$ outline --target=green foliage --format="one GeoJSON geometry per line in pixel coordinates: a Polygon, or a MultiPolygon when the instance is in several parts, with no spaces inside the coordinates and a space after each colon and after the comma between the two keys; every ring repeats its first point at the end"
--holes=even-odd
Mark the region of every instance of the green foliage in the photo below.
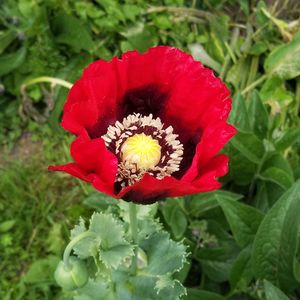
{"type": "Polygon", "coordinates": [[[300,298],[299,233],[300,124],[299,119],[300,98],[299,59],[299,3],[291,0],[280,6],[270,1],[221,1],[145,0],[65,1],[6,0],[0,3],[0,254],[0,298],[5,300],[18,299],[90,300],[97,299],[157,299],[268,300],[300,298]],[[154,205],[138,207],[138,275],[127,273],[135,247],[129,228],[129,207],[127,203],[118,201],[95,191],[90,187],[63,174],[48,175],[46,168],[58,159],[67,161],[69,138],[58,126],[68,90],[63,87],[44,83],[32,85],[21,93],[21,85],[39,76],[52,76],[74,83],[89,63],[99,58],[109,60],[125,51],[135,49],[142,52],[158,44],[175,46],[190,53],[224,80],[229,87],[233,99],[229,122],[238,128],[238,134],[225,146],[224,153],[230,156],[229,174],[222,180],[223,186],[221,190],[165,200],[154,205]],[[95,237],[88,237],[74,246],[74,253],[87,267],[90,278],[86,285],[73,294],[62,291],[55,282],[53,274],[65,246],[69,230],[72,226],[71,240],[86,232],[94,232],[95,237]],[[96,211],[89,223],[84,221],[92,215],[91,208],[96,211]]]}
{"type": "Polygon", "coordinates": [[[148,299],[177,299],[186,292],[179,280],[174,278],[174,274],[182,269],[186,260],[186,246],[182,243],[171,240],[169,234],[161,230],[157,231],[157,226],[149,226],[149,221],[155,223],[152,212],[154,206],[140,208],[137,215],[139,221],[138,230],[146,226],[148,230],[147,235],[139,234],[138,246],[132,241],[128,217],[122,218],[130,208],[127,202],[119,201],[115,215],[104,213],[94,213],[90,219],[88,230],[82,218],[72,231],[70,244],[74,243],[73,249],[79,260],[83,264],[93,257],[89,265],[89,273],[90,279],[84,287],[80,288],[78,281],[71,279],[80,276],[80,272],[70,277],[70,272],[77,272],[77,269],[69,271],[64,266],[64,262],[60,262],[55,274],[58,283],[67,290],[76,290],[74,299],[111,299],[140,299],[144,297],[148,299]],[[137,274],[132,274],[131,265],[134,246],[139,248],[139,260],[137,274]]]}

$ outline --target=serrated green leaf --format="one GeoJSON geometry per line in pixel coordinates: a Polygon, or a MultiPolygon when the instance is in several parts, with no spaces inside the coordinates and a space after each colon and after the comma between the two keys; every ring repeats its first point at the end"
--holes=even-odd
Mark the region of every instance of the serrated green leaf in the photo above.
{"type": "Polygon", "coordinates": [[[81,288],[76,291],[76,295],[74,296],[74,300],[97,300],[101,299],[110,300],[115,299],[111,296],[113,296],[113,291],[111,290],[111,286],[106,282],[101,280],[101,278],[99,278],[95,280],[93,279],[89,279],[88,283],[82,288],[81,288]]]}
{"type": "Polygon", "coordinates": [[[244,197],[242,196],[244,195],[233,193],[228,191],[222,190],[216,190],[216,191],[204,193],[199,194],[190,196],[188,197],[187,206],[189,212],[192,216],[196,216],[196,217],[205,212],[218,206],[219,205],[218,200],[225,200],[227,199],[237,201],[244,197]]]}
{"type": "Polygon", "coordinates": [[[259,137],[262,139],[266,137],[268,133],[268,129],[269,121],[268,113],[264,105],[261,100],[259,95],[257,91],[255,90],[252,94],[250,100],[249,99],[248,113],[252,131],[259,137]]]}
{"type": "Polygon", "coordinates": [[[265,69],[268,74],[274,74],[278,75],[281,79],[290,79],[294,78],[300,74],[300,58],[299,54],[300,50],[300,34],[299,32],[289,44],[281,45],[276,48],[270,53],[265,61],[264,66],[265,69]]]}
{"type": "Polygon", "coordinates": [[[164,275],[167,273],[173,273],[181,269],[186,260],[186,247],[181,243],[171,240],[169,234],[165,232],[157,232],[145,240],[140,243],[140,247],[146,252],[148,259],[148,265],[143,269],[143,273],[151,275],[164,275]]]}
{"type": "Polygon", "coordinates": [[[9,73],[20,66],[24,61],[26,56],[27,50],[25,47],[23,47],[13,53],[5,54],[4,54],[0,56],[0,76],[2,76],[9,73]]]}
{"type": "Polygon", "coordinates": [[[251,133],[248,133],[240,131],[231,139],[230,144],[240,152],[247,159],[252,162],[256,164],[259,164],[264,153],[264,148],[263,144],[261,140],[257,138],[257,136],[251,133]]]}
{"type": "MultiPolygon", "coordinates": [[[[100,243],[101,242],[93,237],[86,237],[75,244],[73,248],[75,253],[79,258],[84,259],[85,259],[91,256],[96,256],[100,243]]],[[[71,231],[71,239],[75,238],[81,234],[87,231],[84,220],[81,217],[77,226],[76,224],[75,226],[71,231]]]]}
{"type": "Polygon", "coordinates": [[[200,299],[207,300],[225,300],[226,298],[222,297],[224,296],[212,292],[199,289],[193,289],[191,288],[187,290],[187,295],[182,299],[187,300],[202,300],[200,299]]]}
{"type": "Polygon", "coordinates": [[[275,286],[270,282],[268,280],[264,280],[264,288],[265,290],[266,300],[289,300],[289,299],[280,289],[275,286]]]}
{"type": "Polygon", "coordinates": [[[294,277],[295,256],[297,251],[300,217],[299,211],[300,209],[300,181],[297,181],[274,205],[265,216],[259,228],[253,244],[252,263],[253,272],[257,278],[263,278],[268,280],[280,287],[284,290],[288,290],[293,288],[298,284],[294,277]]]}
{"type": "Polygon", "coordinates": [[[124,245],[119,245],[112,247],[107,250],[101,250],[100,253],[100,258],[103,263],[107,266],[111,266],[112,268],[116,268],[127,258],[133,255],[134,254],[132,245],[126,244],[122,244],[124,245]]]}
{"type": "Polygon", "coordinates": [[[89,230],[95,233],[97,238],[100,243],[100,258],[105,265],[109,267],[117,268],[123,260],[133,255],[133,248],[124,238],[125,234],[125,230],[121,223],[118,222],[112,215],[100,213],[94,213],[92,217],[91,217],[89,230]]]}
{"type": "Polygon", "coordinates": [[[113,278],[116,283],[117,299],[128,300],[139,300],[143,299],[152,300],[179,300],[182,295],[185,294],[185,289],[179,281],[175,279],[170,281],[170,285],[162,287],[158,292],[157,285],[157,281],[161,281],[161,276],[148,276],[140,275],[133,277],[128,276],[128,274],[123,272],[114,272],[113,278]]]}
{"type": "Polygon", "coordinates": [[[253,241],[254,237],[259,226],[263,218],[263,214],[255,208],[251,206],[241,203],[230,200],[218,200],[219,204],[223,210],[223,211],[230,226],[231,231],[232,231],[236,241],[242,248],[246,246],[253,241]]]}

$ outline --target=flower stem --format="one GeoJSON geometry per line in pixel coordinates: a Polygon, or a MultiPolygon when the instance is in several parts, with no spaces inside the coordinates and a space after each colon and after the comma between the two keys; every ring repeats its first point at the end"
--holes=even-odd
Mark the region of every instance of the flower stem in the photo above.
{"type": "Polygon", "coordinates": [[[132,274],[136,274],[137,267],[137,263],[138,245],[138,237],[137,218],[137,211],[136,204],[132,202],[130,202],[129,205],[129,209],[130,225],[132,238],[135,246],[134,251],[134,255],[132,259],[131,270],[132,274]]]}
{"type": "Polygon", "coordinates": [[[89,231],[85,231],[77,236],[69,242],[69,243],[65,249],[63,256],[63,260],[65,265],[68,269],[71,269],[72,268],[70,264],[69,259],[71,252],[74,246],[80,241],[85,238],[90,237],[95,235],[95,233],[89,231]]]}

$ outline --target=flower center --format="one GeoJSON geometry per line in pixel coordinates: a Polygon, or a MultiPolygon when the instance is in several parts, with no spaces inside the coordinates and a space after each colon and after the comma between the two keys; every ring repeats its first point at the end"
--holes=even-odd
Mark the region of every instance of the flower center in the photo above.
{"type": "Polygon", "coordinates": [[[178,139],[178,135],[173,133],[173,128],[170,126],[166,128],[159,118],[154,119],[152,114],[145,116],[138,113],[129,115],[120,122],[118,120],[114,125],[109,126],[106,134],[102,136],[108,149],[115,154],[118,159],[118,169],[115,185],[117,190],[133,184],[138,181],[147,173],[158,179],[162,179],[167,176],[169,176],[173,173],[179,171],[184,149],[183,146],[178,139]]]}
{"type": "Polygon", "coordinates": [[[154,139],[150,136],[143,133],[140,133],[128,138],[123,144],[121,148],[121,153],[122,161],[127,162],[131,164],[136,164],[138,170],[147,170],[155,167],[159,163],[161,156],[161,147],[158,142],[158,141],[154,139]]]}

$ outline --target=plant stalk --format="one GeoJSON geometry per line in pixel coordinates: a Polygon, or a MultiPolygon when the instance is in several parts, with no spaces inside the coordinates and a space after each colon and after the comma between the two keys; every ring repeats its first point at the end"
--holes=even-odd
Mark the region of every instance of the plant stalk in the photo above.
{"type": "Polygon", "coordinates": [[[130,223],[131,233],[134,245],[134,255],[132,259],[131,270],[132,274],[136,274],[137,268],[138,256],[137,258],[138,252],[138,237],[137,218],[137,211],[136,204],[132,202],[130,202],[129,205],[129,211],[130,223]]]}

